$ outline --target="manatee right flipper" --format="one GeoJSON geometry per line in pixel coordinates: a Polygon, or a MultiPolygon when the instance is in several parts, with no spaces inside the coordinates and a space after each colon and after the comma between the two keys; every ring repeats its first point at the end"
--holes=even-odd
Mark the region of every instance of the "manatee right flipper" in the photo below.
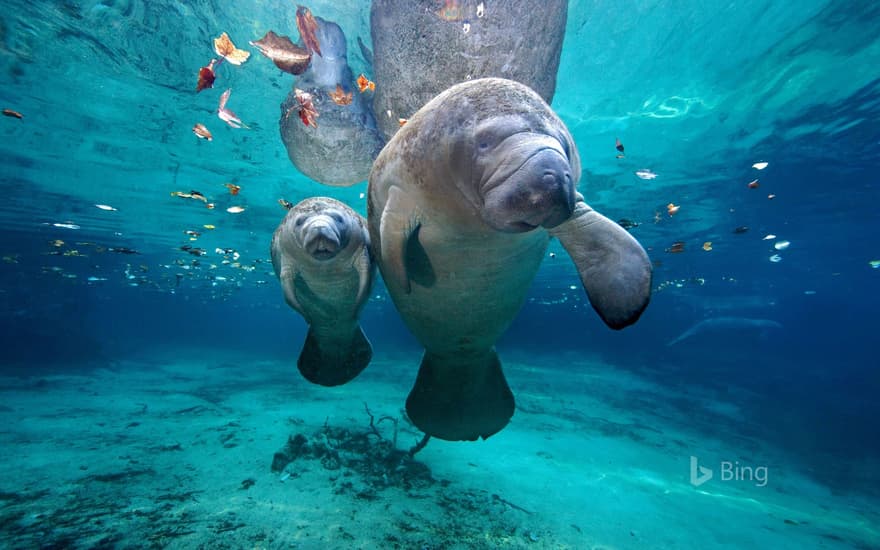
{"type": "Polygon", "coordinates": [[[296,287],[297,275],[294,269],[284,266],[279,271],[279,278],[286,303],[295,310],[302,313],[303,309],[296,296],[296,287]]]}
{"type": "Polygon", "coordinates": [[[452,441],[485,439],[503,429],[508,423],[514,412],[515,406],[514,398],[501,369],[500,361],[494,348],[484,353],[458,353],[442,356],[426,351],[421,363],[417,379],[406,401],[407,415],[418,428],[430,436],[452,441]]]}
{"type": "Polygon", "coordinates": [[[651,263],[644,249],[629,233],[618,224],[596,212],[583,202],[579,194],[573,214],[568,220],[549,230],[550,234],[558,238],[577,267],[584,288],[593,307],[607,325],[614,329],[621,329],[637,321],[650,300],[652,273],[651,263]]]}
{"type": "Polygon", "coordinates": [[[403,289],[408,294],[411,290],[410,276],[407,271],[407,252],[410,240],[417,232],[419,225],[416,214],[409,214],[418,210],[408,196],[399,187],[391,186],[389,190],[387,202],[381,214],[380,227],[381,242],[379,251],[384,264],[383,276],[386,280],[392,282],[403,289]]]}

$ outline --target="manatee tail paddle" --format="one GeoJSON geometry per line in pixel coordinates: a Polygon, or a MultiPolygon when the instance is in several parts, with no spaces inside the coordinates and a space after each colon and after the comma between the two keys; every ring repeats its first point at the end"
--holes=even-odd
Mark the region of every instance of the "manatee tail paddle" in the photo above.
{"type": "Polygon", "coordinates": [[[514,398],[501,369],[501,364],[495,349],[479,353],[439,355],[426,352],[422,360],[416,382],[407,399],[406,406],[407,414],[416,426],[430,436],[451,441],[486,439],[505,427],[514,413],[514,398]]]}
{"type": "Polygon", "coordinates": [[[344,384],[352,380],[366,368],[372,357],[372,346],[358,324],[350,337],[342,338],[330,338],[315,331],[314,327],[310,326],[307,336],[298,360],[297,365],[302,375],[310,382],[325,386],[335,386],[344,384]]]}

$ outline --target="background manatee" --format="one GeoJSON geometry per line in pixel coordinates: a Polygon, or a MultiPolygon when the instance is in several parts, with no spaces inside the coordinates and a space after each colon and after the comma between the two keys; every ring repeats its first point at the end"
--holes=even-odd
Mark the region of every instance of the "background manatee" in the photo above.
{"type": "Polygon", "coordinates": [[[373,161],[383,144],[366,97],[358,93],[352,72],[347,63],[347,51],[344,33],[337,24],[316,17],[318,28],[316,33],[323,55],[313,54],[310,67],[299,78],[281,107],[280,131],[290,159],[303,174],[321,183],[336,186],[348,186],[366,179],[373,161]],[[314,105],[318,111],[317,128],[304,126],[297,113],[297,102],[293,88],[297,88],[314,95],[314,105]],[[333,102],[328,94],[336,90],[337,85],[341,85],[345,92],[353,92],[351,105],[339,105],[333,102]]]}
{"type": "Polygon", "coordinates": [[[378,124],[386,140],[399,128],[398,118],[408,118],[437,94],[458,82],[485,77],[501,77],[521,82],[533,89],[549,104],[552,100],[566,25],[568,2],[564,0],[549,0],[539,3],[528,0],[507,0],[503,2],[459,1],[446,8],[443,2],[424,0],[373,0],[371,12],[374,79],[377,85],[374,101],[374,110],[378,124]]]}
{"type": "Polygon", "coordinates": [[[274,233],[270,248],[273,267],[288,305],[302,315],[309,325],[309,330],[298,361],[298,368],[305,378],[314,383],[329,386],[344,384],[358,375],[370,362],[372,349],[359,324],[359,314],[368,299],[376,269],[369,252],[369,238],[365,219],[343,203],[329,197],[313,197],[303,201],[291,208],[274,233]]]}

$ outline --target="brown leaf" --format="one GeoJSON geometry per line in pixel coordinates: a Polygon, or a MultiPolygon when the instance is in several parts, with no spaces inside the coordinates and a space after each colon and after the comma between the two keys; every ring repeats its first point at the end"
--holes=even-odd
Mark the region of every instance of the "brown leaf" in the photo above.
{"type": "Polygon", "coordinates": [[[199,69],[198,79],[196,91],[200,93],[203,89],[212,88],[215,80],[214,65],[216,60],[212,59],[210,63],[206,66],[199,69]]]}
{"type": "Polygon", "coordinates": [[[316,120],[319,114],[314,106],[312,94],[303,91],[299,89],[295,89],[295,96],[299,104],[299,116],[304,125],[318,128],[316,120]]]}
{"type": "Polygon", "coordinates": [[[316,52],[320,57],[322,55],[316,35],[318,26],[317,22],[309,9],[303,6],[298,6],[296,14],[296,23],[302,39],[307,49],[316,52]]]}
{"type": "Polygon", "coordinates": [[[296,75],[302,74],[308,68],[311,58],[310,51],[295,44],[286,36],[280,36],[270,30],[259,40],[250,42],[250,44],[258,48],[262,54],[272,60],[275,65],[283,71],[296,75]]]}

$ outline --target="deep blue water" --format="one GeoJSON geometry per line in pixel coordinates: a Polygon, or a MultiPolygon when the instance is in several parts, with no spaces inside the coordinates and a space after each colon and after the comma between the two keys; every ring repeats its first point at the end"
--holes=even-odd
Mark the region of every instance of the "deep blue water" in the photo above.
{"type": "MultiPolygon", "coordinates": [[[[613,219],[628,218],[641,224],[631,229],[655,262],[653,299],[639,323],[618,333],[606,329],[590,309],[563,250],[554,242],[524,307],[497,347],[502,357],[545,357],[573,353],[602,360],[615,369],[633,369],[671,387],[746,388],[752,397],[743,406],[755,436],[777,444],[839,491],[877,489],[878,472],[848,469],[850,462],[878,463],[880,456],[880,376],[877,347],[880,271],[869,263],[880,258],[880,73],[880,44],[875,36],[880,10],[873,2],[809,2],[796,5],[751,0],[738,3],[572,2],[554,106],[580,147],[585,170],[580,189],[590,204],[613,219]],[[784,325],[780,330],[707,333],[670,347],[665,344],[701,320],[722,316],[767,319],[784,325]],[[615,159],[614,137],[626,143],[627,159],[615,159]],[[633,173],[645,167],[659,174],[655,180],[640,180],[633,173]],[[682,206],[675,216],[665,214],[669,201],[682,206]],[[666,252],[676,241],[684,242],[684,253],[666,252]],[[786,251],[772,248],[780,240],[791,241],[786,251]],[[759,160],[770,163],[764,171],[750,167],[759,160]]],[[[276,112],[292,81],[257,58],[243,71],[221,70],[237,91],[237,110],[254,122],[250,134],[217,126],[213,144],[195,140],[189,130],[195,118],[209,119],[215,103],[192,93],[193,76],[211,52],[207,38],[221,32],[290,24],[293,9],[281,3],[245,2],[229,7],[207,2],[5,2],[0,30],[0,107],[21,111],[25,119],[0,118],[0,340],[3,370],[18,373],[76,371],[162,350],[222,355],[226,350],[291,361],[291,372],[306,326],[285,304],[268,261],[268,240],[284,213],[275,201],[328,193],[365,212],[364,184],[344,189],[323,187],[301,176],[288,161],[278,136],[276,112]],[[234,247],[251,271],[206,267],[222,258],[214,253],[198,261],[178,249],[189,241],[182,231],[208,223],[219,228],[200,237],[199,247],[234,247]],[[168,197],[170,190],[208,189],[218,197],[218,215],[168,197]],[[237,218],[225,215],[224,181],[240,183],[247,211],[237,218]],[[133,248],[138,254],[98,251],[95,246],[133,248]],[[118,211],[99,211],[94,204],[112,204],[118,211]],[[56,228],[52,223],[74,223],[81,229],[56,228]]],[[[378,353],[418,352],[380,282],[361,319],[378,353]]],[[[311,10],[344,26],[350,37],[368,36],[368,7],[316,1],[311,10]]],[[[359,71],[367,66],[350,44],[350,59],[359,71]]]]}

